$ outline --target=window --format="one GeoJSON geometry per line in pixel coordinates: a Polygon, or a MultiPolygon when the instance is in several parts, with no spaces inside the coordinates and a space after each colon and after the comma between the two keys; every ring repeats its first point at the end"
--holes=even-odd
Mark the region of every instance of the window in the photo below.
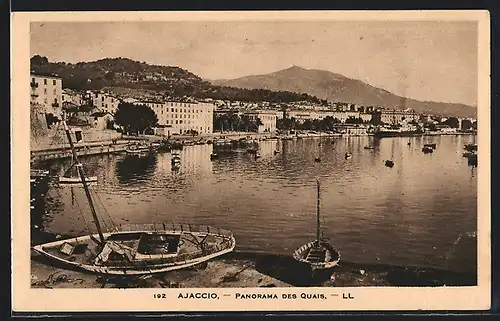
{"type": "Polygon", "coordinates": [[[178,120],[175,120],[175,124],[178,124],[178,120]]]}
{"type": "Polygon", "coordinates": [[[44,85],[47,85],[47,79],[44,79],[44,85]]]}
{"type": "Polygon", "coordinates": [[[56,80],[53,80],[53,86],[56,86],[56,80]]]}
{"type": "Polygon", "coordinates": [[[47,88],[44,88],[44,94],[47,94],[47,88]]]}
{"type": "Polygon", "coordinates": [[[32,82],[35,83],[35,78],[32,78],[32,82]]]}

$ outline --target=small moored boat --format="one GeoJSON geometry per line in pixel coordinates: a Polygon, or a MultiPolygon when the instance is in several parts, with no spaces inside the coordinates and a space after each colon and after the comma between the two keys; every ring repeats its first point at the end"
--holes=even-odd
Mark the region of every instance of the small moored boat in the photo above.
{"type": "Polygon", "coordinates": [[[310,242],[297,249],[293,254],[293,256],[297,261],[308,264],[314,270],[328,269],[337,266],[340,260],[340,252],[333,247],[326,239],[321,236],[320,219],[320,184],[318,179],[317,184],[317,219],[316,240],[310,242]]]}
{"type": "MultiPolygon", "coordinates": [[[[81,184],[82,182],[81,178],[79,177],[73,177],[63,176],[59,176],[58,180],[60,184],[81,184]]],[[[85,181],[88,183],[93,183],[97,182],[98,178],[97,176],[92,176],[88,177],[85,177],[85,181]]]]}
{"type": "Polygon", "coordinates": [[[428,146],[425,146],[422,148],[422,152],[425,153],[433,153],[434,149],[428,146]]]}

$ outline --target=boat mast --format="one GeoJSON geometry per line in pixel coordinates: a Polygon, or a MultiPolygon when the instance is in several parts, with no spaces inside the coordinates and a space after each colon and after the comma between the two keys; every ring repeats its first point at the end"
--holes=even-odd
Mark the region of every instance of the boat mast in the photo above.
{"type": "Polygon", "coordinates": [[[76,165],[80,178],[82,181],[83,185],[89,204],[94,221],[95,224],[98,231],[100,240],[102,246],[105,242],[105,240],[101,228],[95,208],[92,199],[85,177],[83,170],[83,165],[79,162],[75,148],[72,140],[71,135],[64,116],[63,119],[63,123],[67,138],[68,138],[70,146],[72,151],[73,159],[76,165]]]}
{"type": "Polygon", "coordinates": [[[317,229],[316,233],[317,245],[318,247],[320,244],[320,183],[318,178],[317,183],[317,229]]]}

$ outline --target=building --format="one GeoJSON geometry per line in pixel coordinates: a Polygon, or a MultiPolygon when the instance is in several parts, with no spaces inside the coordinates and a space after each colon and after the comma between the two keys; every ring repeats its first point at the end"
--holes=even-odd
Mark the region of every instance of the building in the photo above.
{"type": "MultiPolygon", "coordinates": [[[[345,123],[347,119],[352,118],[359,118],[360,116],[364,121],[366,117],[361,117],[362,114],[356,111],[309,111],[295,110],[291,110],[286,112],[287,117],[296,119],[298,122],[302,123],[307,120],[311,121],[316,120],[321,120],[329,116],[330,117],[338,119],[341,123],[345,123]]],[[[282,111],[280,116],[280,113],[276,113],[281,120],[282,117],[282,111]]],[[[371,114],[369,114],[369,118],[367,121],[371,120],[371,114]]]]}
{"type": "Polygon", "coordinates": [[[412,111],[404,110],[380,110],[380,119],[384,124],[398,125],[408,123],[413,121],[418,122],[420,119],[420,115],[412,111]]]}
{"type": "Polygon", "coordinates": [[[108,112],[96,112],[90,115],[91,119],[92,127],[93,127],[99,130],[111,129],[109,126],[110,122],[114,122],[114,118],[112,114],[108,112]]]}
{"type": "Polygon", "coordinates": [[[120,99],[112,95],[102,92],[92,92],[91,95],[92,102],[93,106],[97,107],[100,111],[104,112],[108,112],[114,114],[116,111],[120,102],[120,99]]]}
{"type": "Polygon", "coordinates": [[[213,132],[213,123],[214,105],[210,103],[195,103],[173,102],[160,102],[147,101],[135,103],[148,106],[154,111],[158,118],[159,127],[156,134],[160,135],[169,136],[175,134],[188,134],[194,131],[200,134],[207,134],[213,132]]]}
{"type": "Polygon", "coordinates": [[[247,111],[242,113],[242,115],[248,116],[253,120],[260,119],[262,125],[259,125],[258,130],[259,133],[272,133],[276,132],[276,128],[277,118],[276,112],[270,111],[264,111],[260,110],[262,111],[247,111]]]}
{"type": "Polygon", "coordinates": [[[54,76],[37,75],[32,73],[30,76],[31,98],[31,102],[38,105],[42,106],[42,110],[46,113],[51,114],[60,118],[62,117],[62,78],[54,76]]]}
{"type": "Polygon", "coordinates": [[[75,106],[79,106],[83,105],[84,99],[84,95],[71,89],[66,88],[62,90],[62,103],[65,104],[75,106]]]}

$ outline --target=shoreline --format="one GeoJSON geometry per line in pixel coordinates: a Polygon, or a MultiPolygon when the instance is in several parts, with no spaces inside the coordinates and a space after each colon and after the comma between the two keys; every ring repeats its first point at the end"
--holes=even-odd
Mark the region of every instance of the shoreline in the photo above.
{"type": "MultiPolygon", "coordinates": [[[[171,142],[184,144],[189,143],[201,142],[208,145],[210,140],[226,138],[235,142],[242,138],[247,138],[251,140],[292,140],[331,137],[329,138],[352,137],[375,137],[379,139],[388,138],[407,138],[431,136],[469,136],[478,135],[475,133],[426,133],[415,135],[405,135],[381,137],[371,134],[330,134],[308,133],[297,136],[295,134],[281,135],[266,133],[240,132],[230,132],[226,133],[215,133],[193,136],[176,135],[169,138],[171,142]]],[[[126,151],[127,146],[135,141],[146,141],[149,143],[161,141],[166,139],[166,137],[150,135],[136,136],[124,136],[114,142],[108,140],[77,144],[75,147],[83,152],[78,156],[82,157],[96,155],[105,155],[123,153],[126,151]]],[[[71,151],[68,143],[55,147],[33,149],[31,152],[31,158],[35,161],[40,161],[64,159],[71,157],[71,151]]]]}
{"type": "Polygon", "coordinates": [[[340,262],[339,266],[323,271],[318,271],[313,275],[308,267],[296,261],[290,256],[272,254],[236,251],[194,267],[168,272],[142,276],[110,276],[106,277],[88,272],[64,268],[37,254],[32,253],[31,264],[31,286],[35,288],[170,288],[225,288],[276,287],[351,287],[374,286],[384,287],[395,286],[426,286],[430,287],[445,286],[477,286],[477,277],[476,273],[459,272],[428,267],[409,267],[391,265],[347,262],[340,262]]]}

